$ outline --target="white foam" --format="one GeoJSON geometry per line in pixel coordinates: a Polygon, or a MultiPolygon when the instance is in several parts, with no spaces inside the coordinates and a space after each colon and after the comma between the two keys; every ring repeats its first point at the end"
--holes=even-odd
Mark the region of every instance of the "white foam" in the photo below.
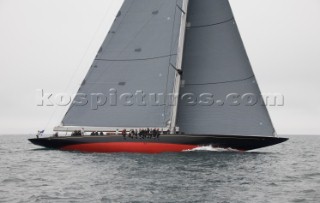
{"type": "Polygon", "coordinates": [[[210,145],[208,146],[200,146],[190,150],[184,150],[184,152],[189,152],[200,151],[204,151],[219,152],[235,152],[239,151],[231,148],[221,148],[213,147],[210,145]]]}

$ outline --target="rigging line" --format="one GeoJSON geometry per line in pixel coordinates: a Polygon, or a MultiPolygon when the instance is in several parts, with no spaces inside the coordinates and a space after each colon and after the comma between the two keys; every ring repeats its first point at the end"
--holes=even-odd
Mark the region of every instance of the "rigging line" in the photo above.
{"type": "Polygon", "coordinates": [[[207,25],[192,26],[187,27],[188,29],[199,28],[205,27],[209,27],[222,24],[229,22],[234,20],[234,17],[233,17],[229,19],[221,22],[207,25]]]}
{"type": "MultiPolygon", "coordinates": [[[[78,64],[77,68],[73,74],[71,78],[73,78],[80,68],[83,63],[84,59],[88,52],[90,47],[92,46],[93,42],[96,37],[95,37],[102,26],[104,21],[108,14],[111,8],[112,8],[115,1],[112,1],[111,5],[108,8],[105,14],[99,24],[98,27],[95,32],[92,39],[91,40],[88,47],[87,48],[81,59],[79,64],[78,64]]],[[[67,90],[68,90],[71,84],[71,80],[70,80],[68,85],[66,89],[67,90]]]]}
{"type": "MultiPolygon", "coordinates": [[[[98,27],[94,33],[93,37],[90,42],[89,45],[83,55],[76,69],[73,73],[71,77],[71,79],[67,85],[66,89],[65,87],[65,93],[68,90],[71,84],[72,78],[74,78],[76,74],[79,70],[83,63],[84,59],[88,52],[95,38],[95,37],[100,29],[111,8],[115,2],[116,1],[112,1],[111,5],[108,8],[105,14],[99,24],[98,27]]],[[[58,106],[56,104],[55,107],[46,125],[45,124],[45,129],[46,129],[52,120],[55,113],[56,113],[57,109],[58,106]]],[[[68,110],[67,111],[68,113],[68,110]]]]}
{"type": "Polygon", "coordinates": [[[235,80],[227,81],[220,82],[210,83],[194,84],[185,84],[185,86],[196,86],[209,85],[222,84],[227,83],[231,83],[245,81],[255,77],[255,75],[253,75],[247,78],[235,80]]]}
{"type": "Polygon", "coordinates": [[[97,61],[137,61],[150,60],[169,57],[176,55],[178,54],[168,54],[170,55],[157,56],[155,57],[145,58],[129,59],[94,59],[97,61]]]}
{"type": "Polygon", "coordinates": [[[106,48],[108,46],[114,37],[115,36],[112,32],[112,31],[119,30],[122,25],[122,21],[124,21],[131,8],[133,4],[133,1],[130,2],[130,5],[128,2],[128,6],[127,10],[125,10],[126,6],[125,4],[127,3],[126,0],[125,0],[123,4],[119,10],[117,15],[114,20],[112,26],[111,26],[109,31],[108,31],[106,36],[101,46],[102,48],[103,44],[106,48]],[[125,14],[121,14],[119,17],[118,14],[122,12],[122,8],[125,12],[125,14]],[[107,40],[107,37],[109,37],[109,40],[107,40]],[[114,26],[114,30],[113,28],[114,26]]]}
{"type": "MultiPolygon", "coordinates": [[[[133,4],[133,1],[128,1],[124,1],[123,5],[121,7],[118,12],[118,13],[124,11],[126,12],[120,16],[118,20],[116,16],[115,19],[110,29],[111,30],[114,25],[115,27],[115,24],[117,20],[119,21],[118,26],[115,30],[120,29],[118,28],[122,26],[122,23],[126,18],[133,4]],[[125,4],[128,2],[128,6],[127,10],[124,9],[125,7],[126,9],[125,4]]],[[[107,37],[111,34],[108,31],[106,37],[102,43],[101,48],[103,45],[108,46],[108,45],[112,40],[114,36],[115,35],[111,35],[110,40],[106,41],[107,37]]],[[[90,76],[95,69],[93,66],[95,61],[96,60],[94,60],[87,73],[87,74],[84,79],[85,80],[90,76]]],[[[100,79],[101,75],[103,75],[105,73],[105,69],[100,75],[98,78],[98,80],[100,79]]],[[[82,86],[81,84],[77,92],[79,92],[82,86]]],[[[67,112],[68,113],[73,106],[71,106],[67,112]]],[[[121,51],[118,56],[123,52],[121,51]]],[[[105,67],[106,70],[109,67],[105,67]]],[[[111,63],[110,66],[114,64],[112,63],[111,63]]],[[[96,57],[95,59],[98,57],[96,55],[96,57]]],[[[127,44],[126,47],[128,46],[127,44]]]]}

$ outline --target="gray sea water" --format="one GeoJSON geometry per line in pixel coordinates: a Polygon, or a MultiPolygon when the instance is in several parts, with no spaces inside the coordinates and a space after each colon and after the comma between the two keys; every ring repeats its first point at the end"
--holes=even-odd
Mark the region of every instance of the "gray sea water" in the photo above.
{"type": "Polygon", "coordinates": [[[16,136],[0,136],[0,202],[222,202],[241,202],[246,203],[269,202],[273,203],[296,202],[320,202],[320,136],[291,136],[289,141],[283,144],[247,153],[235,152],[228,152],[220,150],[198,151],[178,153],[169,153],[153,155],[143,154],[89,154],[51,150],[44,150],[27,142],[28,136],[18,135],[16,136]]]}

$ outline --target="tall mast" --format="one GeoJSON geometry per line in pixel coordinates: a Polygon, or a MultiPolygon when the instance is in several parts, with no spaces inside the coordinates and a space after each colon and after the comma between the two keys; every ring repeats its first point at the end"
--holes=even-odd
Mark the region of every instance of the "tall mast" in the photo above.
{"type": "Polygon", "coordinates": [[[189,0],[183,0],[182,2],[182,6],[181,8],[178,6],[182,13],[181,18],[181,23],[179,37],[178,49],[177,58],[177,65],[175,68],[176,70],[174,87],[173,94],[173,107],[171,115],[170,132],[175,134],[176,130],[176,124],[178,107],[179,95],[181,81],[182,67],[183,55],[185,38],[186,28],[187,15],[188,7],[189,0]]]}

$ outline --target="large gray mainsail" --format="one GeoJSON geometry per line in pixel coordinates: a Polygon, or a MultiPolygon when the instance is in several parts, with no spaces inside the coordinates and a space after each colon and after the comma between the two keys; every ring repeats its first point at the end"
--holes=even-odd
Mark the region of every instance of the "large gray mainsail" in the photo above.
{"type": "Polygon", "coordinates": [[[188,14],[188,25],[185,44],[183,66],[183,86],[181,89],[181,96],[186,98],[186,102],[182,99],[179,104],[178,115],[178,125],[181,131],[188,134],[207,134],[230,135],[251,135],[272,136],[275,132],[266,108],[262,102],[255,104],[254,99],[250,102],[245,104],[238,101],[240,96],[261,95],[234,18],[228,0],[190,0],[188,14]]]}
{"type": "Polygon", "coordinates": [[[119,127],[130,127],[134,128],[145,127],[167,127],[170,120],[172,108],[169,104],[171,103],[171,98],[167,96],[172,92],[176,73],[175,67],[177,62],[177,49],[179,40],[182,10],[181,11],[182,0],[125,0],[125,1],[117,16],[90,69],[79,90],[79,94],[75,99],[65,116],[62,122],[62,126],[73,126],[106,127],[114,128],[119,127]],[[81,101],[88,100],[85,105],[81,101]],[[157,103],[151,101],[157,99],[157,103]],[[102,94],[107,96],[106,100],[102,94]]]}

